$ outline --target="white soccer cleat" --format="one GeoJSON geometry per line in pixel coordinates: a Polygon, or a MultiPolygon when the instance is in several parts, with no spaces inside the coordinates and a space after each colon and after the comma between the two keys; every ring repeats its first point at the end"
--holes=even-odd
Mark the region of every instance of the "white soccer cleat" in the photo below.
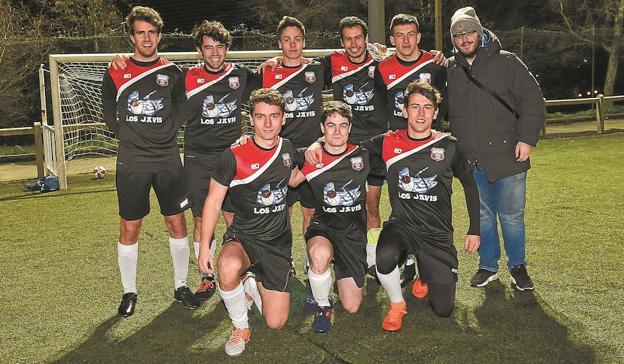
{"type": "Polygon", "coordinates": [[[249,342],[250,336],[250,329],[248,328],[242,329],[234,328],[228,340],[225,344],[225,351],[227,355],[232,356],[237,356],[243,353],[245,349],[246,343],[249,342]]]}

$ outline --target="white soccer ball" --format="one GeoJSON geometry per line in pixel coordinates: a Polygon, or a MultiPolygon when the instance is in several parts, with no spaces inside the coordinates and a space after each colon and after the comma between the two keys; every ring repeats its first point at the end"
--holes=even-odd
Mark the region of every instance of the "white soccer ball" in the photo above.
{"type": "Polygon", "coordinates": [[[102,166],[96,166],[93,171],[94,173],[94,177],[97,179],[103,179],[106,175],[106,169],[102,166]]]}

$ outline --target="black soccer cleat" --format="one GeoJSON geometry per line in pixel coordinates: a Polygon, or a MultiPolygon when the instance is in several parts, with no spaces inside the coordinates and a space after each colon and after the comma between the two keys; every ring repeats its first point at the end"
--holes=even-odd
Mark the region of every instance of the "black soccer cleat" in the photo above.
{"type": "Polygon", "coordinates": [[[204,277],[203,276],[200,285],[194,295],[195,299],[201,302],[209,299],[215,294],[216,290],[216,286],[214,274],[210,276],[204,277]]]}
{"type": "Polygon", "coordinates": [[[377,265],[373,265],[367,268],[367,274],[375,279],[375,280],[378,285],[382,285],[381,284],[377,275],[376,266],[377,265]]]}
{"type": "Polygon", "coordinates": [[[526,270],[526,267],[522,264],[511,267],[510,272],[512,284],[513,288],[514,287],[519,291],[531,290],[535,289],[533,283],[526,270]]]}
{"type": "Polygon", "coordinates": [[[120,304],[118,308],[118,314],[123,317],[128,317],[133,315],[136,306],[137,298],[137,294],[133,292],[130,292],[123,294],[120,304]]]}
{"type": "Polygon", "coordinates": [[[192,292],[188,286],[181,286],[174,291],[174,296],[175,300],[182,303],[186,307],[190,309],[195,309],[199,307],[201,303],[197,300],[192,292]]]}
{"type": "Polygon", "coordinates": [[[410,264],[406,264],[403,271],[401,275],[401,286],[402,288],[406,286],[412,282],[416,276],[416,265],[417,264],[414,263],[410,264]]]}
{"type": "Polygon", "coordinates": [[[499,278],[498,272],[494,272],[484,269],[479,269],[471,279],[470,284],[473,287],[484,287],[491,282],[499,278]]]}

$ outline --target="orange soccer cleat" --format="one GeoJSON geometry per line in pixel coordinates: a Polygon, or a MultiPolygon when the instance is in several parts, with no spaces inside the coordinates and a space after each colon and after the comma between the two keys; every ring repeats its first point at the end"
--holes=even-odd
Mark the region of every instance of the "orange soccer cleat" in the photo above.
{"type": "Polygon", "coordinates": [[[403,316],[407,313],[405,300],[397,303],[391,302],[389,310],[383,322],[382,327],[385,331],[393,332],[397,331],[401,329],[402,325],[403,316]]]}
{"type": "Polygon", "coordinates": [[[419,299],[422,299],[426,297],[428,293],[428,284],[424,282],[421,281],[419,277],[417,279],[413,281],[412,288],[412,292],[413,296],[419,299]]]}

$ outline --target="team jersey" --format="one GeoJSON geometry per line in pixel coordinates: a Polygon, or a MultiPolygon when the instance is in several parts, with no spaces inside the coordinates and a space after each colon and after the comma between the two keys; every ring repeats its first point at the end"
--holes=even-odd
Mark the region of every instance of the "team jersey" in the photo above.
{"type": "Polygon", "coordinates": [[[285,110],[286,122],[281,131],[281,136],[290,140],[295,148],[309,146],[321,136],[320,124],[322,116],[322,91],[325,84],[323,67],[318,61],[294,67],[279,65],[274,69],[266,68],[263,73],[262,87],[276,89],[285,97],[285,110]]]}
{"type": "Polygon", "coordinates": [[[345,230],[354,225],[362,231],[366,232],[366,181],[370,170],[368,152],[360,146],[349,144],[345,152],[338,155],[331,154],[324,149],[321,163],[313,165],[306,162],[301,171],[305,176],[314,194],[315,208],[314,218],[319,220],[327,225],[340,230],[345,230]]]}
{"type": "Polygon", "coordinates": [[[438,115],[435,122],[434,128],[440,128],[440,124],[446,112],[446,69],[436,64],[433,60],[434,56],[428,52],[423,51],[417,60],[410,62],[401,61],[395,54],[387,58],[378,65],[379,77],[376,79],[379,84],[383,84],[386,89],[387,106],[390,111],[390,119],[389,126],[390,130],[407,129],[407,121],[402,112],[404,105],[404,92],[408,84],[413,81],[422,80],[429,82],[437,89],[441,92],[443,100],[440,105],[438,115]]]}
{"type": "Polygon", "coordinates": [[[222,151],[234,143],[241,134],[241,118],[242,105],[247,102],[252,88],[254,73],[245,66],[226,62],[220,72],[212,72],[206,69],[205,65],[201,64],[184,71],[186,97],[187,101],[181,112],[183,118],[187,120],[185,131],[185,153],[210,153],[222,151]]]}
{"type": "Polygon", "coordinates": [[[353,113],[352,127],[349,137],[349,141],[355,143],[387,131],[389,118],[385,95],[386,91],[385,86],[375,82],[375,76],[379,62],[372,58],[368,52],[365,60],[360,63],[352,63],[345,51],[341,50],[319,59],[330,71],[331,80],[334,100],[342,101],[350,105],[353,113]]]}
{"type": "MultiPolygon", "coordinates": [[[[392,210],[390,219],[399,219],[408,226],[430,238],[434,241],[440,241],[452,244],[452,212],[451,205],[452,183],[454,175],[461,179],[467,177],[472,178],[472,167],[458,150],[456,140],[448,134],[438,134],[422,139],[413,139],[409,137],[406,130],[398,130],[373,138],[363,144],[370,150],[371,159],[381,159],[385,166],[389,198],[392,210]]],[[[478,224],[472,234],[479,235],[478,224]]]]}
{"type": "Polygon", "coordinates": [[[233,202],[235,217],[229,230],[244,237],[243,239],[270,246],[272,241],[290,229],[286,197],[288,190],[288,184],[292,171],[295,167],[293,149],[291,144],[287,139],[279,138],[278,144],[273,148],[268,150],[259,146],[253,141],[226,149],[219,160],[217,168],[212,178],[221,185],[229,187],[230,196],[233,202]]]}
{"type": "Polygon", "coordinates": [[[134,170],[155,170],[176,167],[181,165],[176,139],[179,123],[174,118],[174,104],[184,103],[184,87],[181,70],[174,64],[159,58],[150,62],[140,62],[130,58],[125,69],[115,69],[110,66],[104,76],[102,88],[103,118],[106,124],[119,140],[117,163],[117,169],[134,170]]]}

